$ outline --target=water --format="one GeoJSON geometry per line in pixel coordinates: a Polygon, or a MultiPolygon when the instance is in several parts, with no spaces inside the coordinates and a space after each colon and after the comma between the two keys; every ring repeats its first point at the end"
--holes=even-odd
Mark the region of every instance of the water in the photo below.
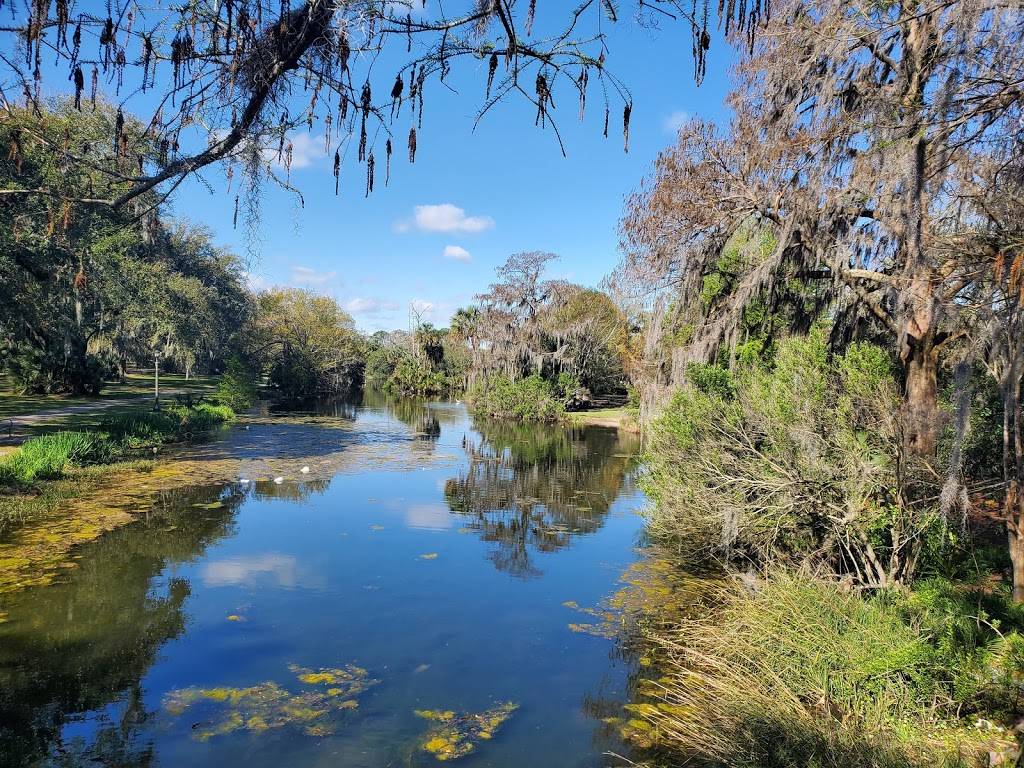
{"type": "Polygon", "coordinates": [[[508,701],[518,706],[505,721],[455,746],[473,750],[456,761],[463,766],[589,766],[622,764],[604,753],[629,754],[599,717],[626,698],[633,669],[608,638],[570,631],[579,616],[565,601],[594,606],[615,590],[620,575],[636,558],[639,496],[629,483],[634,441],[611,430],[474,424],[460,404],[384,402],[369,396],[362,406],[334,405],[316,419],[294,415],[259,419],[248,429],[235,427],[210,444],[188,449],[175,488],[152,493],[139,520],[76,549],[74,564],[56,583],[0,595],[0,765],[219,766],[412,766],[437,764],[423,748],[433,727],[447,740],[483,720],[424,718],[416,710],[448,710],[434,718],[492,711],[508,701]]]}

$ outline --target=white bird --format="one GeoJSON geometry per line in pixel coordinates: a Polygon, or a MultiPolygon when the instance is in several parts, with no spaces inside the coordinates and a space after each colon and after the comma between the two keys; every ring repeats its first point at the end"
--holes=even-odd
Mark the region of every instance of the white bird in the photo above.
{"type": "Polygon", "coordinates": [[[301,473],[305,474],[309,473],[310,470],[308,466],[303,466],[300,471],[301,473]]]}
{"type": "Polygon", "coordinates": [[[251,426],[247,425],[243,428],[245,428],[245,430],[249,430],[251,426]]]}
{"type": "Polygon", "coordinates": [[[249,479],[245,478],[242,478],[238,481],[243,484],[247,484],[250,482],[249,479]]]}
{"type": "Polygon", "coordinates": [[[274,484],[279,484],[283,483],[284,478],[282,477],[278,477],[274,478],[274,484]]]}

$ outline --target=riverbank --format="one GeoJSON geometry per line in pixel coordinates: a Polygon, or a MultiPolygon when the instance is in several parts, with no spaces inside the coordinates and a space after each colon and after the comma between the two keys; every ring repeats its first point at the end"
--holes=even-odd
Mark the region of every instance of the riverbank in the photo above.
{"type": "Polygon", "coordinates": [[[820,579],[780,572],[763,581],[722,584],[700,612],[655,606],[641,621],[645,633],[640,652],[649,662],[649,673],[626,708],[632,718],[621,727],[624,734],[669,762],[695,760],[736,768],[802,768],[809,765],[837,765],[868,768],[906,768],[932,766],[1010,767],[1019,764],[1021,727],[1019,710],[1024,656],[1019,628],[1021,616],[1002,595],[982,587],[933,578],[906,590],[866,597],[820,579]]]}
{"type": "Polygon", "coordinates": [[[584,411],[576,411],[567,413],[568,422],[575,426],[584,426],[589,425],[610,427],[637,434],[641,432],[638,409],[623,407],[620,408],[597,409],[584,411]]]}
{"type": "MultiPolygon", "coordinates": [[[[148,460],[167,444],[192,439],[236,418],[231,408],[203,404],[196,406],[169,406],[161,412],[138,409],[109,416],[91,427],[74,431],[65,430],[33,437],[0,458],[0,533],[36,520],[52,517],[57,507],[102,485],[104,475],[116,475],[130,469],[149,466],[148,460]]],[[[73,525],[75,531],[64,537],[70,545],[78,539],[78,533],[89,539],[109,528],[91,519],[73,525]]],[[[0,561],[9,568],[17,563],[0,561]]],[[[57,534],[50,532],[43,538],[52,538],[57,534]]]]}

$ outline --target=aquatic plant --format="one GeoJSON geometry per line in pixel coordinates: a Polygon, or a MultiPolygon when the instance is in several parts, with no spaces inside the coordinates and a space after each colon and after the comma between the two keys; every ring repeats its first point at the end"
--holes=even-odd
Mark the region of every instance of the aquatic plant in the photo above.
{"type": "Polygon", "coordinates": [[[459,713],[449,710],[416,710],[415,714],[420,717],[437,723],[423,738],[419,747],[440,761],[445,761],[463,757],[475,751],[480,741],[491,739],[496,731],[512,714],[518,707],[518,703],[506,702],[480,713],[459,713]]]}
{"type": "Polygon", "coordinates": [[[311,669],[291,664],[289,668],[299,681],[313,689],[292,693],[275,682],[269,681],[246,687],[185,688],[170,691],[164,698],[163,707],[168,714],[179,716],[192,707],[212,704],[220,709],[218,715],[193,730],[193,738],[201,741],[240,730],[256,732],[288,726],[299,727],[307,735],[322,736],[334,733],[336,715],[358,708],[357,696],[380,681],[369,677],[365,669],[351,665],[340,668],[311,669]]]}

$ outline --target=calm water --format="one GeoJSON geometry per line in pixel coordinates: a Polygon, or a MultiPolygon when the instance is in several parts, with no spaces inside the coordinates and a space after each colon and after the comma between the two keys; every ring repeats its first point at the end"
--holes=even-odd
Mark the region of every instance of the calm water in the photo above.
{"type": "Polygon", "coordinates": [[[195,449],[197,463],[241,459],[233,482],[189,484],[153,497],[139,520],[81,548],[62,582],[0,597],[0,735],[0,765],[304,766],[412,766],[437,764],[422,748],[432,728],[461,730],[476,722],[459,713],[485,713],[509,701],[519,706],[500,727],[467,742],[476,749],[456,761],[465,766],[589,766],[622,764],[604,753],[629,754],[598,718],[626,698],[631,668],[608,639],[568,630],[579,614],[562,604],[598,605],[636,556],[639,496],[629,482],[635,443],[607,429],[527,428],[472,422],[459,404],[390,403],[369,397],[362,406],[335,405],[319,418],[264,418],[195,449]],[[415,710],[447,710],[431,721],[415,710]]]}

